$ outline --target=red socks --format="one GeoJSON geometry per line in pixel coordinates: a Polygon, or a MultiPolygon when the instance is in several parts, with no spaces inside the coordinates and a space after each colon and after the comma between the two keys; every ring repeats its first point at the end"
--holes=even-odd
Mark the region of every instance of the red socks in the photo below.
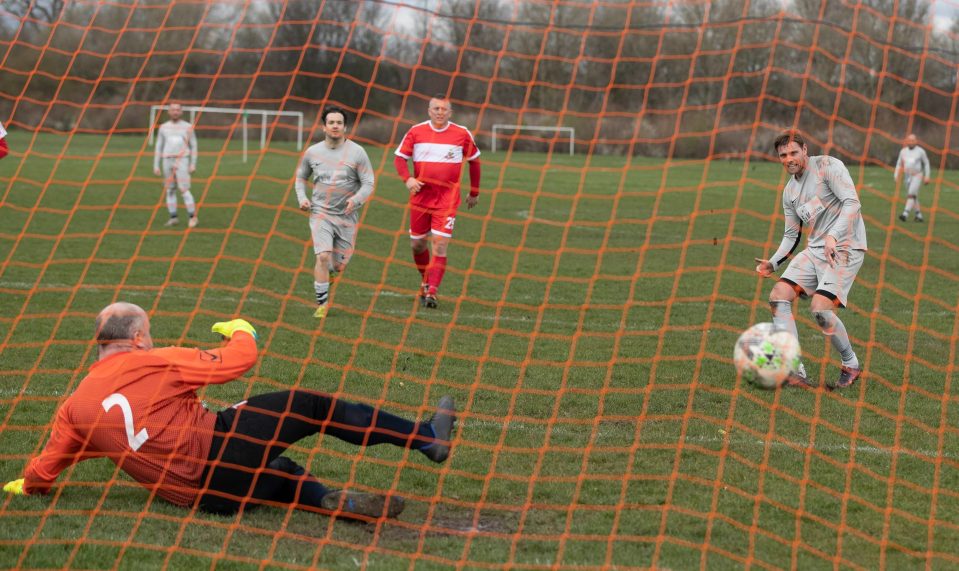
{"type": "Polygon", "coordinates": [[[421,274],[425,283],[427,280],[427,271],[430,264],[430,250],[425,250],[419,253],[414,253],[413,257],[417,268],[421,274]]]}
{"type": "Polygon", "coordinates": [[[443,256],[434,256],[428,274],[427,281],[429,285],[429,291],[431,294],[435,294],[444,276],[447,262],[447,257],[443,256]]]}

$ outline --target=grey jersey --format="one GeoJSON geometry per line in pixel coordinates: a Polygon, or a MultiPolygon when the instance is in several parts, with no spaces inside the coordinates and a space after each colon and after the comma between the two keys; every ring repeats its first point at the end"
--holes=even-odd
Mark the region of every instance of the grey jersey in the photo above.
{"type": "Polygon", "coordinates": [[[160,125],[155,148],[154,168],[159,170],[162,157],[167,159],[189,157],[189,165],[195,168],[197,160],[197,141],[192,124],[183,120],[168,121],[160,125]]]}
{"type": "Polygon", "coordinates": [[[329,148],[325,141],[315,144],[308,148],[302,157],[296,172],[295,190],[299,203],[308,199],[306,193],[306,181],[312,182],[311,213],[344,216],[347,200],[353,198],[357,209],[368,200],[374,189],[374,176],[372,166],[367,154],[361,146],[350,140],[346,140],[335,149],[329,148]]]}
{"type": "Polygon", "coordinates": [[[911,149],[908,146],[901,149],[895,168],[894,177],[898,179],[899,175],[904,172],[907,177],[918,176],[930,177],[930,164],[926,152],[918,145],[911,149]]]}
{"type": "Polygon", "coordinates": [[[861,206],[855,186],[845,165],[837,159],[827,156],[811,156],[801,177],[791,176],[784,188],[782,201],[785,218],[785,233],[778,250],[770,259],[774,267],[781,265],[795,249],[800,241],[803,228],[808,232],[807,248],[822,248],[825,244],[825,237],[831,235],[837,240],[837,248],[857,250],[867,250],[866,234],[861,212],[861,206]]]}

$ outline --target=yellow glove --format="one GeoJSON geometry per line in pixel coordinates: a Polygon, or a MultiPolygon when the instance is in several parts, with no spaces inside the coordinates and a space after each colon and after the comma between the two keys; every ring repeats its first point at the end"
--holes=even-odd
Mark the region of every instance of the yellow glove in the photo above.
{"type": "Polygon", "coordinates": [[[4,492],[11,493],[15,495],[24,495],[24,479],[20,478],[9,482],[4,485],[3,490],[4,492]]]}
{"type": "Polygon", "coordinates": [[[212,332],[217,333],[228,339],[232,338],[233,334],[238,331],[243,331],[249,333],[257,340],[257,334],[253,326],[245,320],[241,319],[235,319],[227,322],[221,322],[215,323],[212,327],[212,332]]]}

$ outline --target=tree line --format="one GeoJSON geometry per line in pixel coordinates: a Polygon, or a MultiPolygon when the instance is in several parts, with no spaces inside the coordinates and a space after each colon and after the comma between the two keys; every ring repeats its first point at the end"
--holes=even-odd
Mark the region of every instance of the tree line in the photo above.
{"type": "MultiPolygon", "coordinates": [[[[426,99],[434,93],[448,93],[455,105],[455,117],[488,143],[493,123],[575,127],[578,151],[672,157],[736,157],[751,153],[770,153],[769,143],[782,127],[800,127],[818,149],[851,161],[889,163],[909,131],[919,135],[935,163],[955,166],[959,24],[946,29],[934,26],[935,4],[925,0],[735,0],[707,3],[577,3],[500,0],[447,0],[440,2],[301,0],[247,2],[95,3],[54,0],[3,0],[0,4],[0,115],[16,128],[90,132],[146,133],[149,105],[176,100],[186,104],[302,111],[315,126],[318,107],[332,101],[358,112],[357,137],[390,145],[415,121],[425,120],[426,99]]],[[[543,149],[543,135],[525,134],[508,142],[518,149],[543,149]]],[[[295,137],[293,129],[277,123],[272,137],[295,137]]],[[[209,134],[231,131],[210,118],[209,134]]]]}

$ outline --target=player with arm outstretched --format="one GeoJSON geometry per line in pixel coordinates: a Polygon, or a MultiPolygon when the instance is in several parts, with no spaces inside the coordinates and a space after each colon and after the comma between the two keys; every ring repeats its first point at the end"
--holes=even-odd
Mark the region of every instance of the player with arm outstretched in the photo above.
{"type": "Polygon", "coordinates": [[[198,223],[195,201],[191,191],[191,174],[195,172],[198,154],[197,141],[193,125],[182,119],[183,110],[179,103],[171,103],[168,109],[169,120],[160,125],[155,146],[154,161],[154,174],[163,177],[163,185],[168,211],[170,216],[164,226],[172,226],[178,224],[177,204],[177,189],[181,193],[189,216],[188,226],[193,229],[198,223]]]}
{"type": "Polygon", "coordinates": [[[345,270],[355,247],[360,208],[368,201],[374,190],[375,179],[371,163],[366,152],[361,146],[345,138],[348,125],[346,111],[338,107],[326,107],[321,114],[325,140],[309,147],[301,158],[295,176],[295,189],[300,209],[310,213],[309,223],[316,259],[314,270],[314,288],[317,304],[314,316],[321,319],[327,315],[331,273],[330,269],[338,273],[345,270]],[[311,194],[307,197],[307,186],[312,184],[311,194]]]}
{"type": "Polygon", "coordinates": [[[466,201],[468,209],[472,209],[478,202],[481,175],[480,152],[469,130],[450,121],[452,107],[449,98],[444,95],[437,95],[430,99],[428,111],[431,120],[412,126],[395,152],[394,167],[410,193],[410,234],[413,258],[422,278],[419,295],[422,306],[433,308],[437,307],[437,293],[446,269],[448,244],[452,236],[458,208],[461,200],[460,181],[463,162],[469,162],[470,189],[466,201]],[[413,162],[414,170],[411,176],[408,167],[409,159],[413,162]]]}
{"type": "Polygon", "coordinates": [[[915,208],[915,222],[923,222],[919,199],[919,191],[921,186],[930,182],[930,162],[924,149],[918,145],[917,135],[909,134],[905,140],[905,145],[900,151],[894,172],[894,180],[898,183],[902,175],[907,194],[907,200],[903,211],[898,218],[902,221],[906,221],[911,211],[915,208]]]}
{"type": "MultiPolygon", "coordinates": [[[[850,290],[863,263],[867,244],[859,197],[849,172],[842,162],[829,156],[809,156],[807,146],[801,134],[791,131],[782,134],[774,141],[774,148],[789,177],[783,191],[782,202],[785,218],[785,232],[779,248],[768,260],[757,258],[756,272],[767,278],[790,257],[799,245],[803,229],[808,233],[807,246],[794,257],[770,293],[769,298],[774,324],[799,338],[791,306],[798,296],[811,297],[811,311],[817,323],[841,356],[842,364],[838,379],[832,388],[851,387],[863,372],[843,323],[836,314],[836,309],[846,305],[850,290]]],[[[788,380],[792,385],[809,385],[804,366],[800,364],[800,370],[788,380]]]]}
{"type": "Polygon", "coordinates": [[[231,381],[250,369],[257,359],[256,330],[242,318],[215,324],[212,330],[230,340],[223,348],[206,350],[172,347],[154,348],[147,314],[139,306],[120,302],[104,308],[95,320],[98,358],[80,384],[57,411],[49,440],[41,453],[27,464],[23,478],[6,483],[3,490],[16,494],[46,494],[64,468],[88,458],[106,457],[146,488],[170,503],[188,507],[195,505],[208,512],[227,514],[269,503],[289,503],[298,508],[374,518],[397,515],[403,506],[402,498],[330,489],[282,453],[292,444],[312,434],[325,433],[361,446],[387,443],[420,451],[435,463],[447,460],[455,416],[452,398],[442,397],[431,422],[412,422],[370,406],[348,402],[327,394],[304,390],[291,390],[257,395],[216,414],[206,409],[196,395],[197,388],[231,381]]]}

